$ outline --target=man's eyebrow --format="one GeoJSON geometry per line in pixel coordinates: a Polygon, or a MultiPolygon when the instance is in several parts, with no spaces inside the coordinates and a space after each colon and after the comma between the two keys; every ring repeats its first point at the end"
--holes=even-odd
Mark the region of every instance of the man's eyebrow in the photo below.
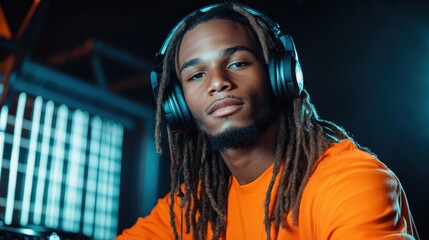
{"type": "MultiPolygon", "coordinates": [[[[220,51],[219,54],[221,56],[229,56],[239,51],[248,51],[252,53],[254,53],[255,52],[251,49],[243,46],[235,46],[233,47],[227,48],[220,51]]],[[[185,68],[199,64],[203,60],[200,58],[194,58],[190,60],[185,62],[180,68],[180,71],[178,72],[182,72],[185,68]]]]}
{"type": "Polygon", "coordinates": [[[201,58],[194,58],[190,60],[185,62],[181,67],[179,72],[182,72],[184,69],[194,65],[196,65],[202,61],[201,58]]]}
{"type": "Polygon", "coordinates": [[[220,51],[219,55],[222,56],[228,56],[232,55],[237,52],[240,51],[248,51],[252,53],[254,53],[254,51],[253,50],[241,45],[240,46],[236,46],[224,49],[220,51]]]}

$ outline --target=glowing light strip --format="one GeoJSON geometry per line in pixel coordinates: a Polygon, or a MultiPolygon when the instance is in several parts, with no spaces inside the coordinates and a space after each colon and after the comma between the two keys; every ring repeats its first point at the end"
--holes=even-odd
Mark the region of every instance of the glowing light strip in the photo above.
{"type": "Polygon", "coordinates": [[[111,166],[111,170],[113,179],[112,187],[110,188],[112,192],[111,197],[111,204],[112,204],[109,208],[111,211],[111,216],[110,221],[107,225],[110,227],[111,231],[109,238],[113,238],[116,234],[118,222],[119,199],[120,191],[119,187],[120,185],[121,163],[122,155],[123,131],[122,125],[118,124],[114,124],[113,128],[112,137],[111,155],[113,164],[111,166]]]}
{"type": "Polygon", "coordinates": [[[34,204],[33,223],[37,225],[41,224],[41,219],[43,207],[43,198],[45,191],[45,182],[47,169],[47,165],[50,148],[51,129],[54,107],[53,101],[48,101],[45,106],[45,113],[43,129],[43,136],[41,148],[40,162],[37,177],[37,181],[36,196],[34,204]]]}
{"type": "Polygon", "coordinates": [[[80,116],[81,120],[80,121],[81,123],[80,140],[77,141],[80,142],[80,156],[78,159],[78,183],[76,191],[76,194],[78,201],[75,202],[75,209],[74,211],[76,215],[75,218],[76,220],[73,228],[75,232],[80,230],[80,224],[82,220],[81,218],[82,210],[82,206],[84,182],[85,164],[86,155],[87,147],[87,140],[89,116],[86,112],[81,112],[80,116]]]}
{"type": "Polygon", "coordinates": [[[32,192],[33,180],[33,175],[34,171],[36,154],[38,142],[37,138],[38,138],[40,122],[40,118],[43,101],[41,97],[36,97],[33,108],[33,118],[32,123],[30,140],[28,158],[27,162],[27,166],[25,174],[25,180],[23,196],[21,215],[20,221],[21,225],[27,225],[28,221],[30,205],[30,200],[32,192]]]}
{"type": "Polygon", "coordinates": [[[109,133],[111,132],[110,128],[110,124],[104,122],[102,132],[102,142],[100,151],[101,155],[99,173],[99,177],[97,193],[97,199],[100,199],[97,202],[97,208],[96,212],[98,221],[100,225],[96,225],[95,236],[97,238],[104,239],[105,237],[104,235],[106,230],[105,227],[107,215],[107,189],[108,179],[109,159],[108,157],[110,141],[109,133]]]}
{"type": "Polygon", "coordinates": [[[107,155],[109,163],[109,167],[107,170],[108,180],[107,178],[108,184],[108,188],[106,194],[106,215],[105,226],[107,229],[105,230],[105,234],[110,234],[105,236],[106,237],[107,237],[111,234],[110,230],[113,223],[113,209],[114,195],[113,188],[115,180],[115,173],[114,175],[116,165],[115,162],[115,141],[115,127],[114,123],[110,123],[110,141],[109,154],[107,155]],[[109,230],[109,232],[106,231],[109,230]]]}
{"type": "Polygon", "coordinates": [[[72,121],[71,135],[70,137],[71,141],[68,159],[69,163],[67,177],[67,183],[64,190],[65,192],[64,204],[63,213],[63,229],[67,231],[73,231],[74,211],[74,202],[76,201],[75,190],[77,186],[77,168],[76,163],[79,157],[79,153],[77,148],[79,148],[79,144],[77,139],[78,137],[78,133],[80,125],[77,118],[79,111],[74,111],[72,121]]]}
{"type": "Polygon", "coordinates": [[[98,172],[100,156],[100,146],[102,126],[102,122],[100,118],[96,116],[90,120],[91,131],[90,150],[89,154],[88,173],[87,181],[86,186],[86,194],[84,216],[83,233],[89,236],[93,236],[94,226],[95,209],[96,193],[97,189],[96,188],[97,184],[98,172]]]}
{"type": "Polygon", "coordinates": [[[76,110],[73,114],[73,121],[71,133],[71,147],[68,158],[69,162],[69,166],[67,176],[67,183],[65,191],[66,192],[64,201],[63,216],[63,229],[72,232],[78,232],[79,228],[82,196],[82,181],[84,171],[81,167],[84,163],[85,158],[86,136],[86,131],[83,130],[88,126],[84,115],[80,110],[76,110]]]}
{"type": "Polygon", "coordinates": [[[3,160],[3,156],[5,140],[5,133],[7,124],[8,112],[8,108],[7,106],[3,106],[1,109],[0,118],[0,180],[1,178],[2,166],[3,160]]]}
{"type": "Polygon", "coordinates": [[[51,166],[50,175],[50,181],[48,193],[46,217],[46,226],[53,228],[57,228],[58,226],[61,192],[63,169],[64,153],[66,137],[66,130],[67,124],[68,110],[65,105],[61,105],[58,109],[57,121],[56,123],[54,149],[53,158],[51,166]]]}
{"type": "Polygon", "coordinates": [[[15,199],[15,195],[18,166],[20,147],[22,127],[23,117],[25,108],[26,98],[26,94],[22,92],[19,96],[14,128],[13,144],[10,162],[8,188],[6,207],[4,222],[6,224],[12,224],[14,205],[15,199]]]}
{"type": "Polygon", "coordinates": [[[104,187],[105,199],[104,220],[103,229],[104,227],[103,234],[103,238],[107,238],[107,230],[109,229],[108,220],[109,220],[111,216],[110,214],[111,210],[109,207],[111,185],[110,178],[111,176],[110,167],[113,163],[111,160],[110,151],[109,151],[112,146],[111,141],[112,143],[112,122],[107,123],[108,129],[106,133],[107,142],[105,143],[107,148],[105,157],[106,161],[105,174],[105,183],[104,187]]]}

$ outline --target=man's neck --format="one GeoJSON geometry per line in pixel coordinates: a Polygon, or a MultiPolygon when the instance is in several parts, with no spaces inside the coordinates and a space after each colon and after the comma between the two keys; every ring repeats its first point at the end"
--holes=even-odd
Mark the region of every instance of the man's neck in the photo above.
{"type": "Polygon", "coordinates": [[[221,152],[221,155],[232,174],[233,174],[241,185],[248,184],[256,179],[274,162],[278,131],[278,123],[276,120],[269,128],[264,131],[260,137],[255,143],[248,147],[236,149],[227,149],[221,152]]]}

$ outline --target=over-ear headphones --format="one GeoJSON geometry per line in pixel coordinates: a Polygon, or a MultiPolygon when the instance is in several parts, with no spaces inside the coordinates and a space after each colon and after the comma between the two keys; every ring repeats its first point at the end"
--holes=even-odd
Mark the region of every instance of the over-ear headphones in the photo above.
{"type": "MultiPolygon", "coordinates": [[[[303,87],[303,77],[301,67],[298,59],[298,55],[292,37],[281,32],[279,25],[260,12],[245,6],[243,6],[245,10],[255,16],[267,26],[272,32],[273,37],[280,43],[282,49],[271,53],[268,66],[270,81],[273,93],[277,101],[281,103],[290,103],[301,94],[303,87]]],[[[170,130],[185,132],[194,129],[195,125],[190,111],[186,103],[181,85],[177,80],[173,80],[166,94],[166,98],[162,104],[162,109],[166,120],[170,130]]],[[[201,14],[220,6],[222,4],[213,4],[192,12],[183,18],[171,31],[164,42],[160,50],[156,55],[154,70],[150,73],[152,88],[156,100],[157,100],[159,84],[161,79],[162,69],[165,54],[172,38],[183,23],[196,14],[201,14]]]]}

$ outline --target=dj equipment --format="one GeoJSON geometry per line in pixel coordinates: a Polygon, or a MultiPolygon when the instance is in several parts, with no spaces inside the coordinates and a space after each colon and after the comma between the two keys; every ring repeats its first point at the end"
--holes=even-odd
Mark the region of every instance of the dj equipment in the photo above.
{"type": "MultiPolygon", "coordinates": [[[[296,49],[291,36],[282,32],[278,24],[260,12],[248,7],[244,6],[244,9],[256,17],[266,25],[271,31],[275,41],[281,43],[280,50],[275,51],[270,53],[270,57],[268,67],[271,88],[277,101],[281,103],[290,103],[295,98],[299,96],[303,88],[303,76],[296,49]]],[[[166,94],[166,98],[162,103],[162,109],[166,120],[171,130],[185,132],[194,128],[194,124],[192,116],[184,98],[182,87],[177,79],[172,79],[171,84],[166,94]]],[[[214,4],[202,8],[191,13],[184,17],[171,31],[162,45],[160,51],[156,54],[155,67],[151,74],[151,79],[152,89],[157,100],[159,84],[161,79],[163,62],[166,51],[170,43],[172,38],[182,24],[195,15],[205,13],[220,6],[222,4],[214,4]]]]}

